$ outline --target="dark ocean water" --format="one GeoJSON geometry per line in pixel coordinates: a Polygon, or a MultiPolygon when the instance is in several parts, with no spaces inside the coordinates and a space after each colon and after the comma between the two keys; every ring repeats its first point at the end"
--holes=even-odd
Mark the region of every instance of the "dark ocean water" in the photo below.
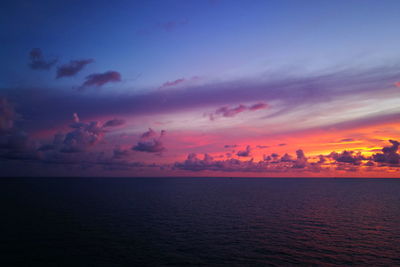
{"type": "Polygon", "coordinates": [[[0,266],[123,266],[198,265],[259,266],[270,265],[283,266],[299,264],[308,265],[341,266],[349,265],[376,266],[400,265],[400,179],[283,179],[171,178],[106,178],[49,178],[43,179],[0,179],[1,219],[0,266]]]}

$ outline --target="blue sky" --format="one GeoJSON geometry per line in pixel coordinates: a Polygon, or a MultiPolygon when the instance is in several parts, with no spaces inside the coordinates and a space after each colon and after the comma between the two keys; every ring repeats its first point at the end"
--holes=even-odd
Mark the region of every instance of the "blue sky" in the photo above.
{"type": "Polygon", "coordinates": [[[396,25],[400,25],[400,19],[397,13],[400,7],[399,1],[206,1],[199,1],[87,1],[83,4],[79,1],[10,1],[3,3],[1,25],[3,47],[1,56],[9,63],[1,66],[1,73],[6,73],[3,86],[16,86],[25,80],[30,84],[36,82],[40,85],[55,86],[71,85],[74,81],[56,81],[20,67],[26,63],[26,55],[32,47],[40,47],[46,55],[56,57],[63,62],[78,58],[94,58],[97,62],[89,67],[92,72],[119,69],[128,90],[151,88],[167,81],[184,77],[201,76],[220,78],[231,73],[242,76],[250,76],[281,67],[317,70],[346,63],[350,60],[356,64],[374,64],[398,58],[396,50],[400,43],[396,25]],[[168,29],[167,23],[175,24],[168,29]]]}

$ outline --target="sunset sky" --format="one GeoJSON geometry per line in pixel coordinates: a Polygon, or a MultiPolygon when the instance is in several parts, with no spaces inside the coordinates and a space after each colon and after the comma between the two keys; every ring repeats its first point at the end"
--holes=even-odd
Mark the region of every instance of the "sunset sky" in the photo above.
{"type": "Polygon", "coordinates": [[[0,176],[197,176],[296,177],[400,177],[399,149],[400,135],[400,15],[400,2],[396,0],[296,1],[175,0],[117,1],[41,1],[7,0],[0,3],[0,53],[2,61],[0,67],[0,176]]]}

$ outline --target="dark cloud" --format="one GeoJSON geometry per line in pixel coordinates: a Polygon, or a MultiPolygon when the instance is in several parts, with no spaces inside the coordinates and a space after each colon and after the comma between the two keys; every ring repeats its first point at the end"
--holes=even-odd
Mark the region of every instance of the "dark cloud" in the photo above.
{"type": "Polygon", "coordinates": [[[125,121],[120,119],[111,119],[113,120],[109,120],[103,124],[104,129],[106,127],[115,127],[120,126],[125,124],[125,121]]]}
{"type": "Polygon", "coordinates": [[[232,172],[285,172],[290,169],[297,168],[312,171],[318,171],[320,170],[318,165],[312,165],[308,164],[307,159],[302,150],[297,150],[297,160],[292,160],[289,155],[285,156],[288,160],[280,160],[277,154],[274,155],[275,161],[273,161],[271,156],[265,156],[263,160],[256,162],[252,159],[245,161],[232,158],[229,158],[225,160],[216,160],[211,156],[207,154],[201,159],[194,153],[190,153],[185,161],[181,162],[176,162],[174,168],[193,171],[201,171],[206,170],[232,172]]]}
{"type": "Polygon", "coordinates": [[[371,166],[369,167],[374,166],[375,166],[374,162],[370,160],[366,163],[365,162],[365,166],[371,166]]]}
{"type": "Polygon", "coordinates": [[[270,147],[271,146],[263,145],[257,145],[256,147],[260,149],[265,149],[270,147]]]}
{"type": "Polygon", "coordinates": [[[341,139],[340,142],[351,142],[355,140],[352,138],[343,138],[345,139],[341,139]]]}
{"type": "Polygon", "coordinates": [[[399,148],[400,143],[397,141],[393,140],[389,140],[389,141],[392,145],[388,147],[384,147],[382,150],[383,153],[378,153],[373,155],[373,160],[376,162],[381,163],[398,164],[400,160],[400,156],[397,152],[399,148]]]}
{"type": "Polygon", "coordinates": [[[174,166],[175,168],[180,169],[194,171],[201,171],[205,170],[222,171],[261,171],[261,165],[259,166],[251,160],[249,161],[241,161],[237,159],[233,159],[233,158],[225,160],[214,160],[209,154],[204,154],[203,159],[199,159],[195,153],[191,153],[184,162],[180,163],[181,162],[176,162],[174,166]]]}
{"type": "Polygon", "coordinates": [[[51,144],[47,144],[43,145],[39,148],[39,151],[59,150],[61,147],[63,143],[64,139],[64,135],[62,133],[58,133],[54,135],[53,141],[51,144]]]}
{"type": "Polygon", "coordinates": [[[49,60],[45,60],[45,58],[43,56],[41,49],[37,48],[35,48],[31,50],[29,55],[30,59],[29,67],[32,69],[37,70],[48,70],[58,61],[55,59],[49,60]]]}
{"type": "Polygon", "coordinates": [[[0,136],[0,158],[6,159],[23,160],[30,160],[39,159],[40,155],[37,150],[37,142],[31,139],[29,135],[22,131],[17,131],[10,134],[0,136]]]}
{"type": "Polygon", "coordinates": [[[247,157],[251,156],[251,150],[252,150],[250,146],[251,145],[247,145],[246,149],[241,151],[239,151],[237,152],[237,156],[242,157],[247,157]]]}
{"type": "Polygon", "coordinates": [[[326,162],[326,159],[324,155],[320,155],[318,156],[319,160],[318,163],[321,164],[326,162]]]}
{"type": "Polygon", "coordinates": [[[281,162],[292,162],[294,161],[290,155],[286,153],[281,157],[281,162]]]}
{"type": "Polygon", "coordinates": [[[235,148],[239,145],[233,144],[235,145],[224,145],[224,148],[235,148]]]}
{"type": "Polygon", "coordinates": [[[163,88],[175,86],[182,83],[186,81],[184,78],[179,78],[181,79],[178,79],[174,81],[168,81],[164,83],[159,87],[162,88],[163,88]]]}
{"type": "Polygon", "coordinates": [[[93,121],[95,122],[86,123],[72,131],[66,134],[65,138],[63,142],[63,145],[60,151],[66,153],[70,153],[83,152],[98,143],[104,137],[104,132],[99,122],[93,121]]]}
{"type": "Polygon", "coordinates": [[[305,168],[307,166],[308,162],[308,160],[303,151],[303,150],[300,149],[296,151],[296,155],[297,157],[294,163],[293,168],[305,168]]]}
{"type": "Polygon", "coordinates": [[[261,109],[266,109],[268,107],[267,104],[260,102],[261,103],[257,103],[249,107],[249,110],[253,111],[261,109]]]}
{"type": "Polygon", "coordinates": [[[246,106],[242,105],[240,105],[234,108],[224,107],[218,108],[215,112],[216,115],[221,115],[224,117],[232,117],[246,110],[247,110],[246,106]]]}
{"type": "Polygon", "coordinates": [[[160,140],[154,139],[152,140],[144,141],[140,141],[131,149],[138,151],[153,153],[157,153],[161,152],[165,150],[165,148],[160,140]]]}
{"type": "Polygon", "coordinates": [[[79,117],[77,113],[73,113],[73,122],[69,125],[73,130],[64,135],[58,132],[54,137],[53,144],[45,144],[38,149],[41,151],[55,150],[64,153],[71,153],[86,152],[90,148],[100,142],[103,138],[106,132],[105,128],[123,125],[124,121],[116,119],[110,120],[103,124],[97,121],[86,122],[82,122],[79,117]]]}
{"type": "Polygon", "coordinates": [[[75,75],[83,69],[86,65],[91,63],[95,61],[92,59],[84,59],[82,60],[75,60],[71,61],[67,64],[61,65],[63,66],[58,67],[57,71],[57,75],[56,78],[67,77],[74,76],[75,75]]]}
{"type": "Polygon", "coordinates": [[[149,127],[148,131],[144,132],[141,136],[141,139],[144,139],[153,138],[157,136],[157,133],[153,130],[150,128],[149,127]]]}
{"type": "Polygon", "coordinates": [[[34,159],[38,157],[38,154],[36,150],[37,146],[37,142],[31,139],[29,135],[25,132],[19,129],[15,128],[15,121],[19,118],[13,107],[6,98],[0,98],[0,158],[7,159],[34,159]]]}
{"type": "Polygon", "coordinates": [[[123,159],[130,156],[130,151],[126,149],[122,149],[121,147],[117,146],[113,151],[113,158],[118,159],[123,159]]]}
{"type": "Polygon", "coordinates": [[[171,87],[176,87],[174,86],[180,85],[182,87],[183,84],[189,85],[189,82],[192,82],[197,80],[201,78],[197,76],[193,76],[190,78],[180,78],[173,81],[168,81],[162,84],[159,88],[160,89],[171,87]]]}
{"type": "Polygon", "coordinates": [[[284,143],[280,143],[282,144],[278,144],[278,146],[286,146],[288,144],[284,143]]]}
{"type": "Polygon", "coordinates": [[[219,116],[226,117],[233,117],[240,113],[244,112],[245,111],[254,111],[267,108],[267,105],[263,103],[258,103],[249,107],[241,104],[236,107],[231,108],[226,106],[218,108],[214,113],[208,114],[210,120],[214,120],[215,118],[219,116]]]}
{"type": "Polygon", "coordinates": [[[166,150],[161,139],[166,134],[165,130],[161,130],[159,137],[157,137],[155,131],[153,131],[150,127],[149,130],[142,134],[140,139],[136,145],[132,147],[132,150],[151,153],[160,153],[166,150]]]}
{"type": "Polygon", "coordinates": [[[108,71],[104,73],[100,73],[92,74],[86,77],[86,81],[84,82],[80,88],[82,89],[89,86],[94,86],[98,87],[102,86],[107,83],[114,82],[120,82],[121,80],[121,76],[119,72],[113,71],[108,71]]]}
{"type": "Polygon", "coordinates": [[[366,159],[360,154],[362,153],[355,153],[352,151],[347,151],[345,150],[340,153],[332,152],[330,155],[330,157],[337,161],[335,162],[350,163],[356,165],[360,165],[362,160],[366,159]]]}
{"type": "Polygon", "coordinates": [[[14,122],[14,121],[17,117],[17,116],[12,105],[10,104],[6,98],[2,97],[0,97],[0,134],[9,130],[13,128],[14,122]]]}

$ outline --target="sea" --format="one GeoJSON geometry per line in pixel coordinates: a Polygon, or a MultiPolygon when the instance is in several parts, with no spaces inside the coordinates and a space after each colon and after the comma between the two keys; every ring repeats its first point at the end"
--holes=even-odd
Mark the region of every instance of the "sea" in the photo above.
{"type": "Polygon", "coordinates": [[[0,183],[0,235],[0,266],[292,266],[296,265],[307,266],[400,266],[400,179],[268,178],[1,178],[0,183]]]}

